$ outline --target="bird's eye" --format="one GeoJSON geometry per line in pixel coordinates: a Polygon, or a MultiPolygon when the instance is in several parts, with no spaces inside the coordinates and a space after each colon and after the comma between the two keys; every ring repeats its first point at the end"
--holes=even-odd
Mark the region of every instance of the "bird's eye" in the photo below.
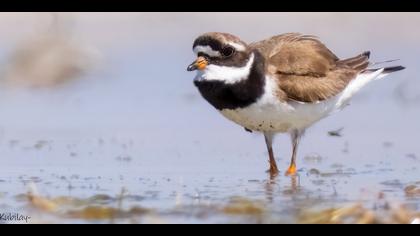
{"type": "Polygon", "coordinates": [[[229,46],[225,47],[222,49],[222,55],[225,57],[229,57],[233,55],[235,51],[236,50],[232,47],[229,46]]]}

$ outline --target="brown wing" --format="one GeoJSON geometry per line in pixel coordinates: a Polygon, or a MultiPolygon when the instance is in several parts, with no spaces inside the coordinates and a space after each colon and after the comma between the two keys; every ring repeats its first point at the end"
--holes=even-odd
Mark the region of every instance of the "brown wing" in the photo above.
{"type": "Polygon", "coordinates": [[[365,53],[355,57],[340,61],[338,57],[334,54],[314,36],[291,33],[272,37],[273,38],[249,45],[262,53],[266,59],[266,69],[273,79],[278,80],[279,88],[278,95],[280,99],[290,99],[303,102],[313,102],[325,100],[341,92],[347,85],[359,72],[367,68],[369,54],[365,53]]]}

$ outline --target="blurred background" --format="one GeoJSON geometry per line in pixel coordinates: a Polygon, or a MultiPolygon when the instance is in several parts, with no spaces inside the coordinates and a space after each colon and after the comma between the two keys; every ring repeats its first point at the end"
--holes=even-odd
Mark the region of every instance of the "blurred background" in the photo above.
{"type": "MultiPolygon", "coordinates": [[[[360,170],[370,165],[382,164],[379,169],[393,169],[385,174],[356,178],[346,189],[368,188],[393,178],[408,182],[418,180],[417,169],[420,150],[418,143],[420,136],[420,79],[418,75],[420,48],[420,13],[0,13],[0,177],[5,183],[0,191],[18,193],[26,190],[26,184],[16,184],[16,177],[23,175],[37,176],[40,169],[50,173],[80,174],[86,176],[127,176],[133,179],[158,175],[157,179],[166,176],[185,181],[191,177],[197,181],[192,191],[202,185],[199,176],[217,176],[264,179],[267,165],[264,141],[261,135],[247,133],[240,127],[226,120],[201,98],[192,81],[195,74],[186,72],[187,65],[193,60],[192,43],[197,36],[208,31],[230,32],[249,43],[282,33],[293,32],[317,35],[340,58],[350,57],[370,49],[372,62],[394,59],[408,69],[371,84],[362,90],[345,110],[321,121],[308,131],[299,151],[300,160],[307,156],[321,156],[328,160],[325,169],[336,163],[360,170]],[[331,138],[327,131],[343,128],[341,138],[331,138]]],[[[280,135],[276,140],[275,149],[281,168],[286,169],[291,151],[289,137],[280,135]]],[[[137,186],[121,180],[108,186],[109,192],[118,192],[122,185],[132,186],[134,192],[137,186]]],[[[53,195],[66,189],[59,184],[55,191],[46,186],[44,190],[53,195]]],[[[313,166],[309,163],[299,165],[305,171],[313,166]]],[[[233,190],[241,193],[243,188],[233,190]]]]}

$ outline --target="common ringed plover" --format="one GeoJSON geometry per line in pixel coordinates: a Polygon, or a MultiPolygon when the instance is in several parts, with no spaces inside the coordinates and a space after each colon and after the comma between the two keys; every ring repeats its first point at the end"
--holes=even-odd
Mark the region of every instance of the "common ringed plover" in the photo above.
{"type": "Polygon", "coordinates": [[[370,82],[384,77],[390,73],[404,69],[402,66],[397,66],[377,68],[370,68],[369,58],[370,52],[364,52],[354,57],[344,59],[340,59],[332,52],[315,36],[296,33],[288,33],[275,36],[265,40],[248,44],[237,37],[228,33],[210,32],[200,36],[193,42],[193,50],[198,58],[188,66],[188,71],[198,70],[194,83],[203,97],[225,117],[243,127],[248,131],[256,131],[264,134],[269,157],[270,167],[269,171],[271,175],[278,175],[278,170],[272,148],[273,137],[277,133],[290,133],[293,148],[292,152],[291,163],[285,175],[295,175],[297,171],[296,164],[297,148],[301,137],[307,128],[336,111],[341,109],[347,105],[354,94],[370,82]]]}

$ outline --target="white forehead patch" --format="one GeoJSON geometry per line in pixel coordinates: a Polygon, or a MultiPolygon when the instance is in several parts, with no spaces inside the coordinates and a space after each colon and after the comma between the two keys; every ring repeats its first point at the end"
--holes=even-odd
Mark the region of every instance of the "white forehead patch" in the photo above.
{"type": "Polygon", "coordinates": [[[254,60],[254,55],[252,53],[245,66],[241,67],[236,67],[222,66],[211,64],[206,67],[203,71],[199,71],[196,78],[197,80],[212,81],[222,81],[228,84],[233,84],[240,81],[247,79],[250,73],[254,60]]]}
{"type": "Polygon", "coordinates": [[[205,54],[211,57],[221,57],[221,54],[217,51],[213,50],[210,46],[203,46],[199,45],[195,47],[194,48],[193,50],[195,54],[198,54],[200,52],[205,54]]]}

